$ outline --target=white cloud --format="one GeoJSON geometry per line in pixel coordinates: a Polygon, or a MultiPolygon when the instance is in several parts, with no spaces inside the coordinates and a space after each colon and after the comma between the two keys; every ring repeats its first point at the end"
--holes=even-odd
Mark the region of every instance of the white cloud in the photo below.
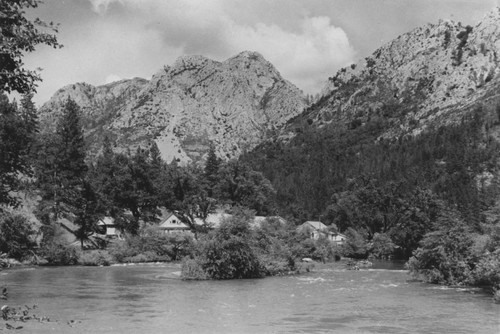
{"type": "MultiPolygon", "coordinates": [[[[119,0],[123,5],[133,10],[135,17],[140,15],[145,25],[152,31],[158,32],[163,37],[163,43],[172,47],[181,49],[181,54],[201,54],[221,61],[245,50],[257,51],[277,67],[284,77],[309,93],[314,93],[319,91],[328,77],[335,73],[339,68],[347,65],[354,61],[355,53],[345,32],[340,28],[333,25],[328,17],[307,17],[296,19],[294,32],[281,26],[277,23],[267,24],[259,22],[241,23],[234,15],[237,2],[220,0],[151,1],[119,0]]],[[[292,26],[287,21],[287,27],[292,26]]]]}
{"type": "Polygon", "coordinates": [[[43,67],[42,76],[44,80],[40,85],[36,99],[39,104],[47,101],[55,91],[65,85],[83,81],[95,85],[100,85],[109,81],[112,74],[120,78],[142,77],[148,78],[163,66],[172,64],[177,57],[186,54],[200,54],[216,60],[224,60],[244,50],[257,51],[277,67],[283,76],[308,93],[314,93],[320,90],[324,82],[341,67],[353,61],[355,54],[344,31],[332,23],[329,18],[293,12],[288,17],[287,10],[280,11],[279,19],[272,20],[273,15],[267,15],[266,23],[260,21],[258,13],[268,7],[261,4],[243,3],[253,10],[251,14],[241,10],[241,2],[230,0],[182,0],[175,1],[153,0],[88,0],[90,5],[81,19],[62,24],[59,40],[66,46],[60,50],[42,48],[24,58],[28,67],[43,67]]]}
{"type": "Polygon", "coordinates": [[[117,75],[113,74],[108,75],[105,79],[105,84],[111,83],[114,82],[121,80],[121,77],[117,75]]]}
{"type": "Polygon", "coordinates": [[[234,24],[231,33],[227,36],[234,51],[246,49],[258,51],[262,54],[281,71],[282,75],[309,93],[317,92],[328,78],[340,68],[353,62],[355,55],[354,50],[350,44],[347,36],[343,30],[332,25],[328,17],[313,17],[302,19],[300,32],[289,32],[275,25],[258,24],[254,27],[244,27],[234,24]]]}
{"type": "Polygon", "coordinates": [[[92,6],[92,9],[97,13],[101,15],[105,15],[108,9],[108,8],[111,3],[119,3],[123,4],[123,0],[89,0],[92,6]]]}

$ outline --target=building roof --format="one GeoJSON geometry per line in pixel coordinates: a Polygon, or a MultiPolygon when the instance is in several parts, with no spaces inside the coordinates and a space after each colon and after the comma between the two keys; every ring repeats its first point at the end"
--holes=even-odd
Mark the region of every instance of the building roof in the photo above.
{"type": "Polygon", "coordinates": [[[105,216],[98,221],[97,225],[104,226],[110,226],[115,225],[114,220],[115,219],[109,216],[105,216]]]}
{"type": "Polygon", "coordinates": [[[158,224],[159,229],[166,230],[188,230],[191,228],[190,227],[181,221],[178,216],[176,216],[173,212],[167,211],[163,212],[162,213],[159,225],[158,224]]]}
{"type": "Polygon", "coordinates": [[[316,230],[325,230],[329,228],[326,225],[319,221],[307,221],[301,226],[308,225],[312,227],[316,230]]]}

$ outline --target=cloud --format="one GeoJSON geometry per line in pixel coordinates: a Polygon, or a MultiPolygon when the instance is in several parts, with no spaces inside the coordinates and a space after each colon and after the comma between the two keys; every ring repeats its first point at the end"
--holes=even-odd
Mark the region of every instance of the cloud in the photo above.
{"type": "MultiPolygon", "coordinates": [[[[138,28],[159,34],[164,44],[169,47],[181,50],[180,54],[199,54],[218,60],[224,60],[244,50],[257,51],[277,67],[284,77],[309,93],[314,93],[320,90],[326,79],[340,68],[354,61],[355,53],[346,34],[341,28],[334,26],[328,17],[317,16],[309,17],[301,17],[294,15],[285,20],[286,16],[281,15],[281,22],[264,23],[255,20],[256,8],[251,17],[235,10],[239,2],[218,0],[152,1],[115,0],[134,13],[135,21],[139,17],[138,28]]],[[[111,0],[91,0],[98,3],[96,8],[107,9],[111,0]]],[[[269,7],[263,6],[261,10],[269,7]]]]}
{"type": "Polygon", "coordinates": [[[38,104],[46,102],[56,90],[66,85],[82,81],[95,85],[101,85],[108,82],[112,75],[121,78],[141,77],[148,78],[165,65],[173,64],[176,58],[185,54],[198,54],[221,61],[231,57],[244,50],[257,51],[277,67],[282,75],[307,93],[317,93],[328,77],[354,60],[355,53],[345,32],[328,18],[302,10],[303,2],[297,1],[291,4],[287,1],[269,3],[265,1],[250,2],[235,0],[182,0],[174,1],[152,0],[89,0],[85,2],[71,0],[63,6],[58,2],[48,2],[47,13],[59,13],[64,19],[70,14],[71,19],[60,21],[56,16],[49,19],[62,23],[58,40],[66,46],[60,50],[42,48],[24,58],[28,67],[43,67],[42,82],[35,98],[38,104]],[[77,7],[78,15],[73,14],[77,7]]]}
{"type": "Polygon", "coordinates": [[[118,3],[123,4],[123,0],[89,0],[92,6],[93,11],[101,15],[105,15],[108,10],[109,5],[113,3],[118,3]]]}
{"type": "Polygon", "coordinates": [[[114,82],[121,80],[121,77],[117,75],[113,74],[108,75],[105,79],[105,84],[111,83],[114,82]]]}
{"type": "Polygon", "coordinates": [[[347,36],[343,30],[332,25],[328,17],[313,17],[303,19],[300,24],[301,30],[297,32],[287,31],[276,25],[258,24],[254,27],[243,27],[236,24],[232,27],[232,32],[228,35],[229,44],[236,50],[248,49],[260,52],[280,70],[282,75],[310,94],[319,91],[327,78],[339,69],[353,62],[356,53],[350,44],[347,36]]]}

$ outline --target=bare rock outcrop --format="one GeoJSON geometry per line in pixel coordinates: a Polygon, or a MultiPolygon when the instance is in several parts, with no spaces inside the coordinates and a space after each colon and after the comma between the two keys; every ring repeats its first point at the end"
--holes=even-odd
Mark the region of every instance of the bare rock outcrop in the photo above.
{"type": "Polygon", "coordinates": [[[245,51],[223,62],[217,62],[201,56],[182,56],[171,66],[166,66],[155,74],[150,81],[135,78],[97,87],[86,84],[69,85],[59,90],[41,109],[42,119],[46,125],[53,124],[65,100],[70,96],[83,110],[86,134],[92,153],[97,154],[105,134],[115,140],[118,148],[134,150],[138,146],[147,147],[153,139],[157,143],[164,159],[186,161],[202,159],[210,143],[215,143],[219,156],[226,159],[236,157],[243,151],[254,147],[270,135],[277,131],[291,118],[299,114],[305,108],[305,100],[301,91],[283,78],[275,68],[258,53],[245,51]]]}
{"type": "Polygon", "coordinates": [[[319,127],[332,123],[352,128],[360,126],[375,118],[382,118],[390,121],[391,126],[383,136],[389,138],[407,134],[416,135],[429,126],[437,126],[459,121],[480,100],[482,105],[499,100],[500,74],[500,8],[496,8],[486,16],[475,26],[467,26],[451,21],[441,21],[437,24],[429,24],[402,35],[383,46],[361,62],[342,69],[329,79],[323,90],[321,99],[298,118],[289,127],[288,133],[293,136],[293,129],[299,122],[313,124],[319,127]]]}

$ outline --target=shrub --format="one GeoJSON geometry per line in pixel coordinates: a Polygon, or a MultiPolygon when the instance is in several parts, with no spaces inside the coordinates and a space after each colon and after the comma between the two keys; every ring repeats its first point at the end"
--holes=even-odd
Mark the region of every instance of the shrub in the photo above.
{"type": "Polygon", "coordinates": [[[323,262],[325,262],[329,260],[335,259],[337,254],[336,246],[331,241],[324,237],[320,237],[319,239],[315,241],[315,249],[311,256],[314,259],[319,260],[323,262]]]}
{"type": "Polygon", "coordinates": [[[342,246],[341,251],[344,256],[359,259],[366,259],[368,256],[368,246],[366,242],[365,238],[362,233],[352,228],[348,228],[346,232],[346,242],[342,246]]]}
{"type": "Polygon", "coordinates": [[[46,245],[42,250],[42,255],[46,260],[48,265],[75,265],[78,261],[78,257],[76,249],[60,241],[59,241],[46,245]]]}
{"type": "Polygon", "coordinates": [[[180,260],[184,257],[192,254],[194,246],[193,245],[194,242],[192,237],[188,235],[174,234],[166,234],[154,228],[148,228],[141,231],[139,236],[129,236],[124,240],[114,242],[109,248],[110,253],[117,262],[143,262],[180,260]]]}
{"type": "MultiPolygon", "coordinates": [[[[264,269],[254,251],[251,247],[248,239],[243,235],[227,234],[218,230],[201,243],[200,254],[198,258],[204,270],[209,277],[213,279],[255,278],[264,276],[264,269]]],[[[225,229],[227,226],[222,226],[218,229],[225,229]]]]}
{"type": "Polygon", "coordinates": [[[20,260],[30,255],[34,255],[33,250],[36,245],[35,239],[36,232],[31,222],[29,222],[27,218],[21,215],[8,215],[8,214],[0,218],[0,253],[4,253],[8,256],[20,260]]]}
{"type": "Polygon", "coordinates": [[[381,259],[387,259],[391,257],[394,251],[395,246],[392,241],[390,237],[386,234],[380,233],[375,233],[372,240],[371,250],[370,251],[372,255],[376,258],[381,259]]]}
{"type": "Polygon", "coordinates": [[[209,279],[208,275],[206,273],[202,267],[202,266],[197,260],[193,259],[186,258],[182,263],[181,278],[185,280],[202,280],[209,279]]]}
{"type": "Polygon", "coordinates": [[[138,254],[138,252],[130,246],[128,242],[124,240],[119,240],[121,241],[116,241],[111,244],[108,248],[109,253],[115,261],[121,263],[125,262],[124,259],[127,258],[134,256],[138,254]]]}
{"type": "MultiPolygon", "coordinates": [[[[204,238],[199,241],[196,253],[195,260],[203,270],[207,277],[214,279],[255,278],[265,276],[265,269],[259,260],[257,253],[253,247],[256,242],[255,237],[249,227],[249,222],[251,218],[251,214],[247,211],[242,211],[237,212],[232,218],[222,222],[219,228],[207,234],[204,238]]],[[[185,262],[185,265],[195,266],[192,262],[185,262]]]]}
{"type": "Polygon", "coordinates": [[[473,275],[474,259],[471,255],[471,250],[474,242],[472,237],[467,228],[462,223],[457,222],[455,226],[444,226],[439,230],[427,234],[421,243],[421,246],[414,252],[414,256],[408,261],[408,267],[413,276],[422,277],[427,281],[433,283],[450,284],[454,285],[459,284],[469,284],[473,283],[473,275]]]}
{"type": "Polygon", "coordinates": [[[151,251],[145,251],[147,252],[140,253],[136,255],[128,257],[124,257],[122,261],[122,262],[127,263],[137,263],[156,262],[161,262],[170,261],[170,259],[167,255],[163,255],[161,256],[151,251]]]}
{"type": "Polygon", "coordinates": [[[500,248],[495,251],[487,254],[481,258],[475,268],[473,273],[475,284],[480,285],[491,286],[496,290],[500,290],[500,248]]]}
{"type": "Polygon", "coordinates": [[[84,251],[79,254],[78,260],[78,264],[86,266],[108,266],[113,263],[113,259],[111,255],[107,251],[97,250],[93,250],[89,251],[84,251]]]}

